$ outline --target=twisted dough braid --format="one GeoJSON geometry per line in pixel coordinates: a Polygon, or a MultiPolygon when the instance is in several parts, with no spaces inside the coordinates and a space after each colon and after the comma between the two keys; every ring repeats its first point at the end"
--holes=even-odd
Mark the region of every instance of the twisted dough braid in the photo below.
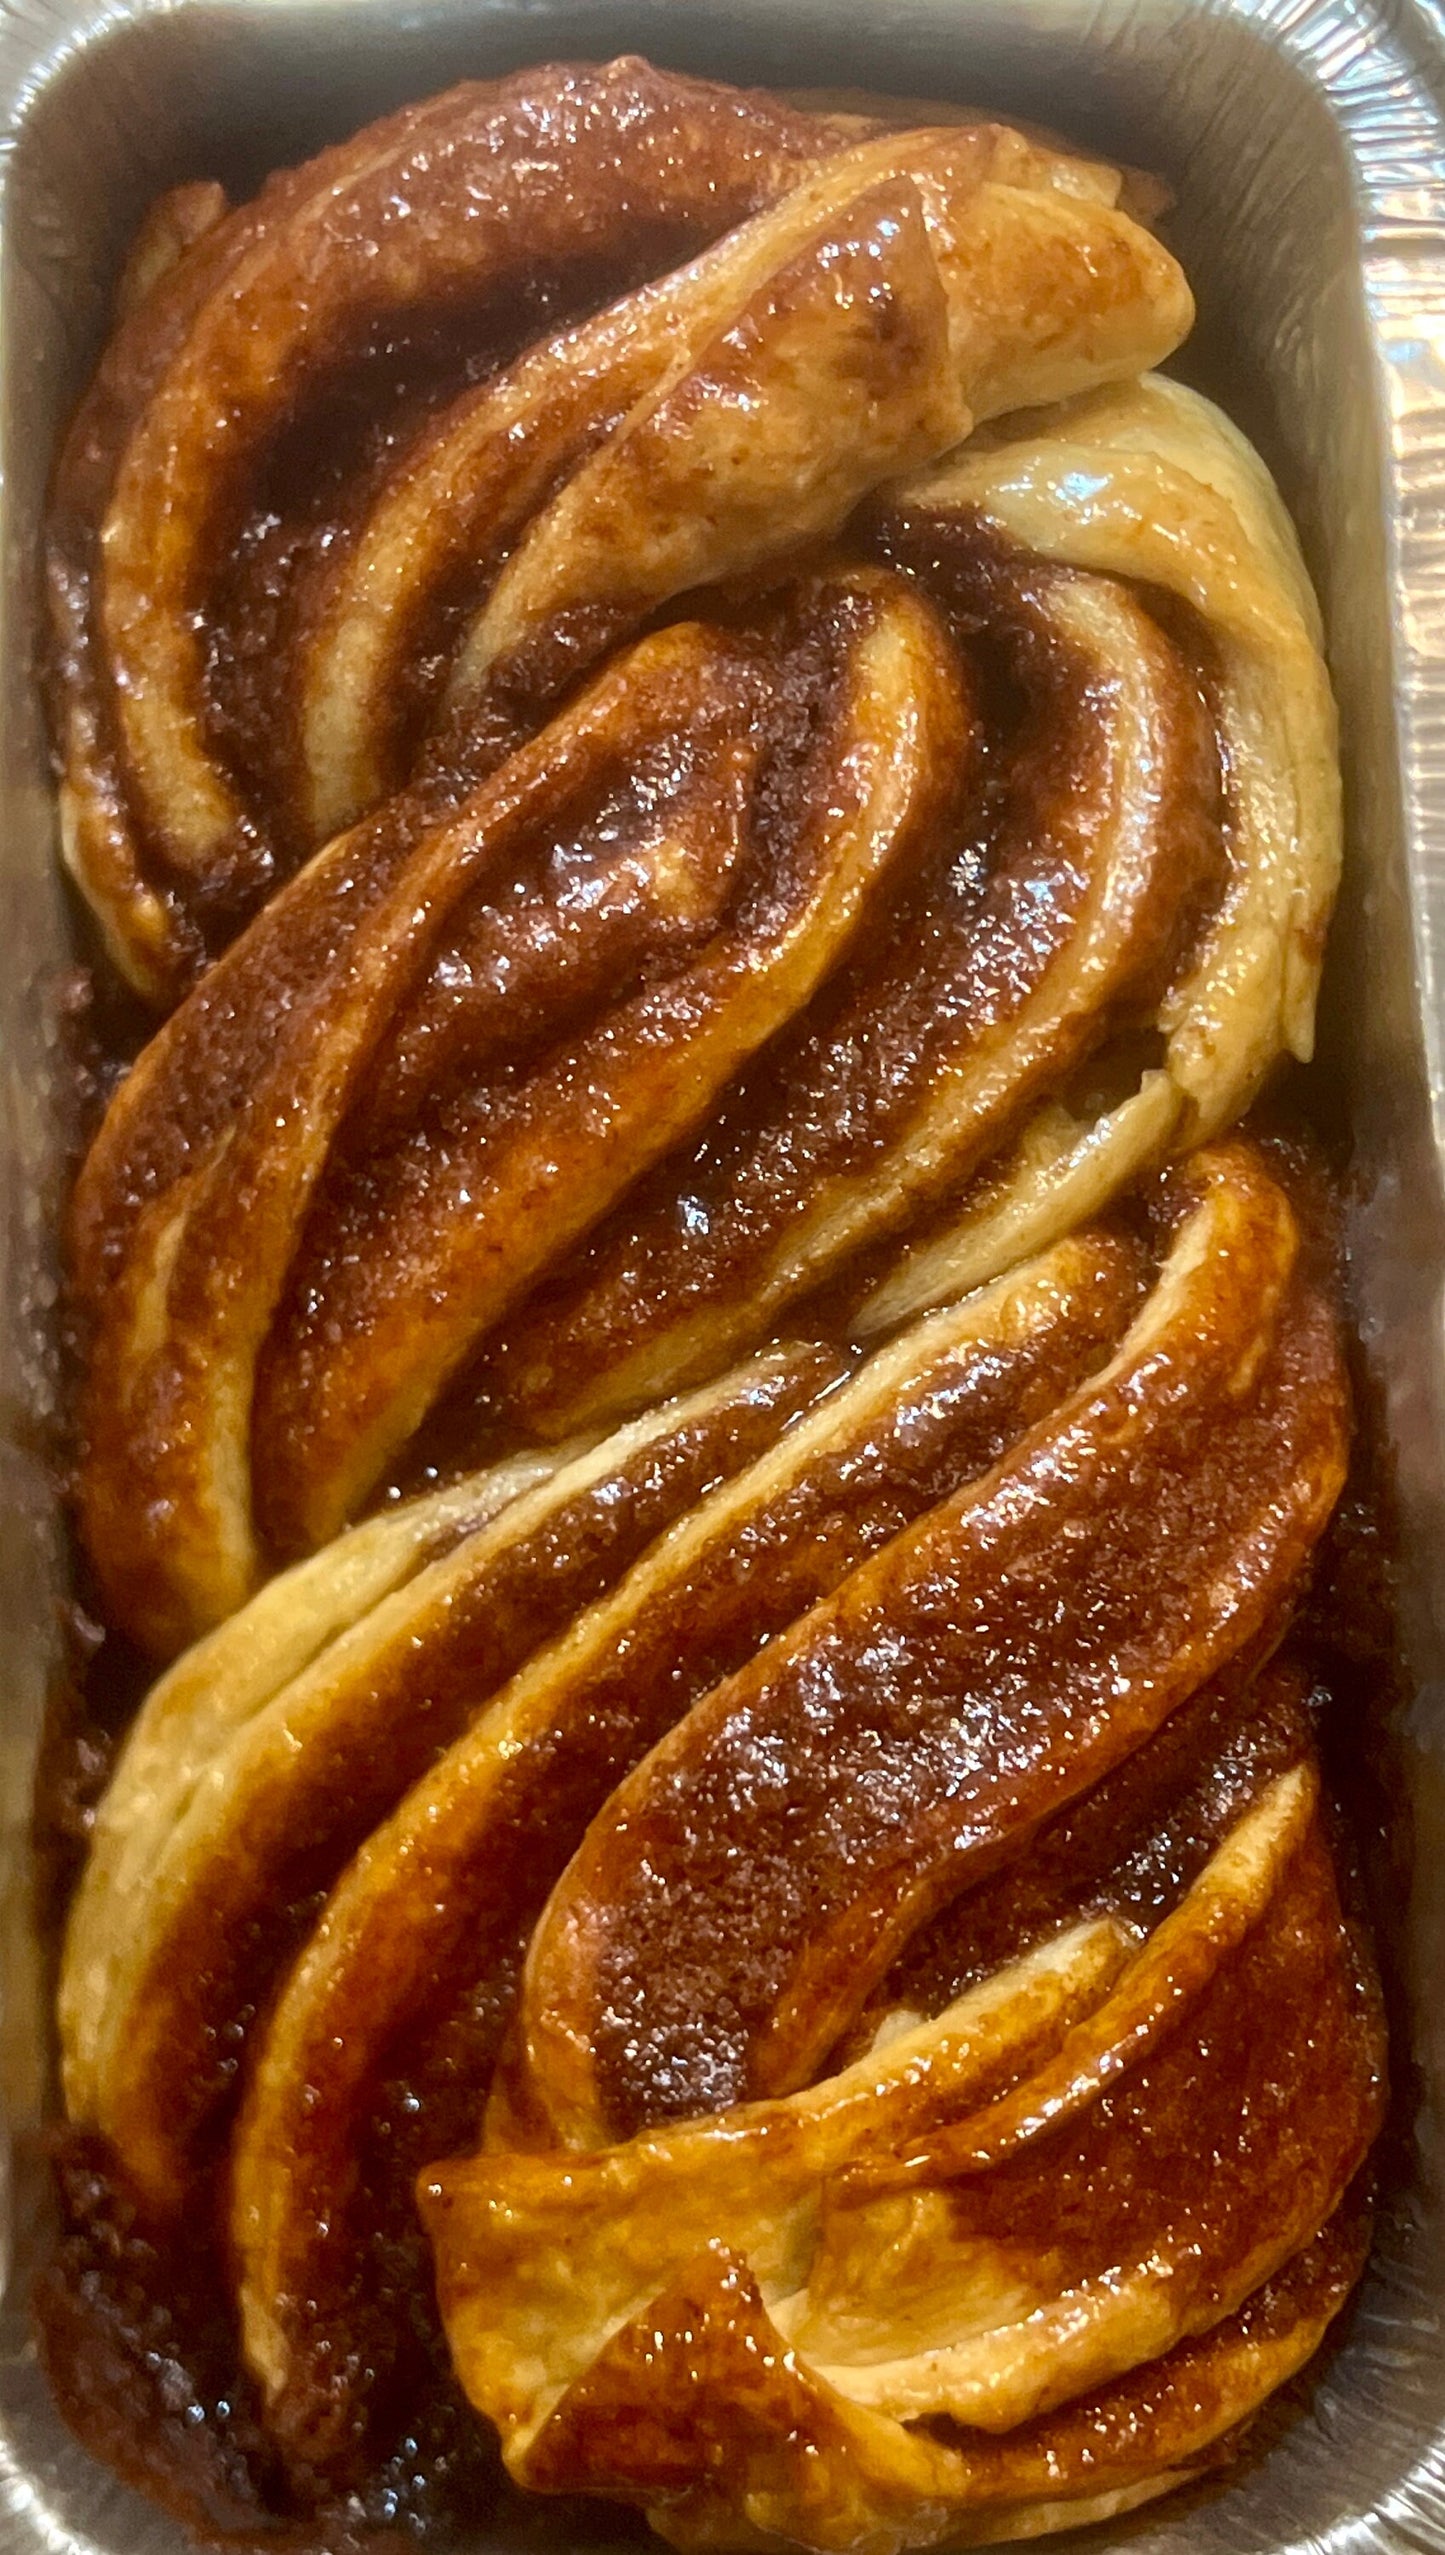
{"type": "Polygon", "coordinates": [[[1319,651],[1318,612],[1277,494],[1254,454],[1216,409],[1174,384],[1153,377],[1067,404],[1031,427],[987,433],[925,478],[890,490],[874,532],[882,551],[971,614],[1009,611],[1009,575],[1029,579],[1032,611],[1069,658],[1102,766],[1091,772],[1045,690],[1028,752],[1039,757],[1017,842],[1000,826],[989,893],[969,916],[973,946],[927,945],[937,914],[908,914],[919,934],[767,1060],[692,1154],[643,1189],[504,1338],[497,1359],[503,1391],[534,1428],[570,1426],[678,1385],[747,1338],[757,1311],[786,1304],[948,1187],[964,1194],[850,1311],[863,1337],[987,1278],[1084,1219],[1165,1151],[1216,1133],[1242,1113],[1281,1053],[1311,1054],[1315,986],[1341,858],[1334,714],[1319,651]],[[1091,870],[1066,951],[1006,1010],[988,980],[1012,921],[1005,899],[1048,876],[1056,914],[1069,893],[1048,870],[1083,856],[1091,870]],[[1223,801],[1210,802],[1191,753],[1178,668],[1103,575],[1133,579],[1197,614],[1223,801]],[[1099,1076],[1103,1100],[1038,1100],[1123,1017],[1155,1026],[1158,1064],[1099,1076]],[[910,1107],[899,1108],[897,1039],[936,1040],[953,1006],[969,1009],[968,1031],[938,1052],[932,1088],[912,1056],[910,1107]],[[1205,915],[1194,946],[1159,993],[1160,953],[1193,897],[1205,915]],[[1216,834],[1222,871],[1200,880],[1199,828],[1216,834]],[[990,580],[962,541],[1006,544],[990,580]],[[1095,572],[1056,581],[1021,560],[1095,572]],[[1051,839],[1049,781],[1064,804],[1051,839]]]}
{"type": "Polygon", "coordinates": [[[468,1395],[513,1430],[556,1438],[599,1427],[717,1372],[822,1290],[862,1337],[1043,1247],[1162,1156],[1235,1118],[1281,1052],[1305,1053],[1339,846],[1332,714],[1307,586],[1268,479],[1214,410],[1154,379],[1075,403],[887,495],[853,536],[860,563],[815,570],[627,645],[539,733],[442,817],[407,792],[329,844],[262,912],[147,1049],[116,1100],[80,1182],[72,1224],[78,1300],[93,1326],[80,1506],[114,1615],[163,1653],[224,1617],[274,1563],[323,1542],[397,1468],[429,1411],[468,1395]]]}
{"type": "MultiPolygon", "coordinates": [[[[1185,2215],[1140,2233],[1140,2270],[1064,2348],[1078,2278],[1043,2258],[1026,2311],[1010,2273],[983,2326],[973,2250],[963,2327],[936,2342],[938,2399],[873,2398],[820,2343],[828,2488],[871,2510],[877,2463],[834,2448],[849,2403],[902,2431],[882,2462],[917,2487],[925,2416],[1006,2430],[1136,2371],[1133,2481],[1157,2489],[1307,2353],[1354,2273],[1355,2218],[1316,2240],[1358,2168],[1378,2110],[1378,2029],[1319,1837],[1311,1732],[1291,1674],[1261,1673],[1344,1472],[1345,1399],[1332,1313],[1289,1203],[1257,1154],[1237,1143],[1196,1156],[1157,1198],[1152,1237],[1090,1227],[985,1291],[911,1326],[843,1381],[826,1351],[778,1348],[592,1448],[524,1458],[381,1516],[274,1582],[155,1688],[117,1770],[70,1927],[61,2004],[70,2111],[103,2131],[161,2221],[198,2207],[224,2140],[245,2347],[296,2473],[343,2479],[409,2379],[386,2284],[407,2244],[409,2171],[472,2137],[489,2081],[488,2153],[426,2186],[455,2361],[525,2482],[653,2494],[659,2476],[609,2465],[597,2440],[644,2436],[624,2339],[632,2316],[700,2315],[699,2258],[727,2276],[708,2318],[766,2333],[789,2264],[788,2317],[879,2315],[830,2251],[806,2274],[819,2194],[895,2157],[929,2194],[919,2252],[940,2259],[963,2122],[1014,2083],[1021,2128],[986,2165],[1068,2126],[1102,2195],[1115,2140],[1225,2140],[1228,2107],[1263,2099],[1176,2034],[1164,2079],[1144,2062],[1201,1998],[1200,2046],[1311,1948],[1308,2046],[1259,2045],[1275,2091],[1190,2286],[1171,2251],[1194,2243],[1185,2215]],[[1186,2433],[1144,2456],[1148,2391],[1207,2333],[1186,2433]],[[586,2405],[618,2379],[617,2422],[593,2426],[586,2405]],[[1270,2176],[1307,2155],[1283,2209],[1270,2176]]],[[[1044,2450],[949,2467],[949,2510],[1037,2494],[1044,2450]]],[[[858,2260],[915,2204],[869,2186],[858,2260]]],[[[806,2496],[790,2476],[779,2527],[812,2543],[806,2496]]],[[[714,2452],[684,2425],[670,2453],[707,2474],[714,2452]]],[[[771,2473],[783,2401],[754,2412],[771,2473]]],[[[734,2418],[725,2369],[706,2439],[734,2418]]]]}
{"type": "Polygon", "coordinates": [[[1360,2267],[1364,2238],[1351,2184],[1381,2116],[1377,2048],[1339,1908],[1310,1766],[1301,1762],[1263,1786],[1178,1903],[1141,1942],[1106,1916],[1082,1919],[805,2094],[746,2106],[579,2156],[495,2155],[441,2169],[422,2186],[452,2347],[471,2393],[500,2423],[514,2474],[538,2488],[603,2490],[642,2500],[662,2535],[680,2546],[789,2541],[820,2548],[990,2542],[1111,2516],[1180,2483],[1314,2348],[1360,2267]]]}
{"type": "Polygon", "coordinates": [[[265,1523],[279,1551],[318,1544],[359,1505],[487,1323],[704,1113],[729,1078],[807,999],[841,956],[872,881],[916,851],[952,785],[963,715],[941,631],[900,579],[823,578],[776,621],[735,635],[687,622],[636,643],[450,819],[412,844],[393,811],[337,840],[278,897],[146,1050],[119,1094],[81,1176],[72,1217],[79,1296],[94,1315],[81,1509],[114,1613],[161,1649],[232,1610],[261,1575],[265,1523]],[[307,1263],[316,1253],[364,1300],[340,1308],[307,1263]]]}
{"type": "Polygon", "coordinates": [[[624,61],[470,84],[390,119],[271,184],[236,214],[187,189],[170,226],[148,234],[128,315],[74,424],[59,471],[50,556],[66,855],[123,971],[152,999],[169,1000],[301,856],[399,786],[441,725],[440,776],[477,776],[569,677],[671,595],[833,531],[879,476],[947,449],[979,418],[1137,370],[1177,344],[1192,315],[1187,287],[1170,257],[1117,204],[1117,174],[992,125],[893,135],[624,61]],[[576,321],[507,363],[549,321],[576,321]]]}

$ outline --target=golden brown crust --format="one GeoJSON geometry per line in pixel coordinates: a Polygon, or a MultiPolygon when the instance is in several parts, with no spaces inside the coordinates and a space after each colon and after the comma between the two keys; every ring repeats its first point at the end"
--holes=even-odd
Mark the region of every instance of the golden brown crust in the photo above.
{"type": "Polygon", "coordinates": [[[1326,809],[1284,818],[1294,765],[1269,782],[1272,833],[1223,794],[1210,683],[1128,588],[1014,552],[962,516],[893,569],[838,570],[638,643],[452,814],[410,792],[327,848],[264,911],[147,1050],[114,1104],[80,1183],[72,1226],[79,1299],[94,1323],[81,1511],[112,1608],[149,1645],[168,1650],[237,1603],[272,1556],[307,1549],[351,1514],[455,1379],[549,1436],[605,1423],[718,1369],[823,1282],[849,1290],[862,1327],[997,1271],[1190,1130],[1231,1114],[1289,1029],[1285,935],[1333,877],[1326,809]],[[1057,1107],[1078,1065],[1139,1017],[1169,1024],[1163,1067],[1094,1128],[1057,1107]],[[921,1248],[879,1290],[877,1246],[964,1201],[962,1230],[921,1248]],[[979,687],[1003,682],[1018,703],[1000,728],[979,687]],[[959,835],[982,818],[986,849],[959,864],[959,835]]]}
{"type": "Polygon", "coordinates": [[[1368,2246],[1368,2214],[1346,2203],[1323,2233],[1236,2315],[1147,2367],[1013,2433],[899,2447],[847,2406],[829,2401],[777,2342],[748,2273],[714,2252],[611,2342],[592,2372],[572,2389],[543,2436],[533,2478],[545,2490],[586,2471],[591,2490],[655,2502],[649,2514],[662,2537],[681,2548],[753,2549],[800,2543],[820,2547],[992,2544],[1107,2520],[1187,2481],[1231,2454],[1231,2433],[1309,2359],[1358,2278],[1368,2246]]]}
{"type": "Polygon", "coordinates": [[[960,1191],[1037,1096],[1060,1088],[1116,1020],[1149,1014],[1198,906],[1207,911],[1222,885],[1220,775],[1211,725],[1182,659],[1134,594],[1105,580],[1056,579],[1029,562],[1002,560],[966,526],[955,551],[923,565],[922,579],[958,619],[982,618],[994,644],[996,678],[1015,685],[1028,707],[1010,750],[988,855],[986,880],[972,897],[953,887],[958,833],[941,825],[885,940],[880,935],[737,1085],[706,1131],[602,1226],[536,1306],[503,1328],[488,1378],[525,1427],[546,1435],[611,1414],[702,1374],[863,1249],[960,1191]],[[595,1372],[578,1369],[586,1340],[595,1372]]]}
{"type": "Polygon", "coordinates": [[[436,1501],[446,1523],[407,1545],[395,1576],[356,1581],[365,1558],[346,1549],[273,1589],[262,1617],[201,1647],[151,1694],[104,1807],[70,1925],[61,2020],[72,2108],[103,2126],[151,2209],[168,2216],[196,2202],[249,2018],[310,1928],[317,1900],[397,1800],[468,1727],[479,1701],[609,1587],[669,1522],[770,1443],[791,1415],[836,1378],[838,1362],[821,1349],[768,1353],[722,1383],[603,1444],[541,1466],[504,1465],[436,1501]]]}

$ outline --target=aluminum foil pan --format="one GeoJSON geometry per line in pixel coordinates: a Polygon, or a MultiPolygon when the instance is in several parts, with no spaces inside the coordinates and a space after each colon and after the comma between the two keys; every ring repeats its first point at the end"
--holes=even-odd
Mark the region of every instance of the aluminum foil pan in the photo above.
{"type": "MultiPolygon", "coordinates": [[[[1399,1810],[1385,1925],[1403,2059],[1396,2143],[1372,2271],[1326,2362],[1272,2410],[1243,2469],[1111,2528],[1140,2555],[1394,2555],[1445,2548],[1445,1344],[1440,1293],[1445,1272],[1445,0],[780,0],[9,0],[0,17],[0,661],[5,747],[0,783],[0,1615],[3,1626],[3,1863],[0,1867],[0,2247],[0,2555],[54,2549],[180,2555],[182,2535],[89,2462],[51,2408],[28,2341],[27,2284],[46,2239],[42,2129],[51,2095],[46,1962],[32,1922],[28,1827],[32,1761],[59,1652],[63,1552],[45,1446],[54,1386],[52,1247],[67,1137],[57,1022],[70,951],[35,674],[38,539],[49,453],[101,338],[116,267],[140,210],[161,186],[204,173],[239,189],[404,98],[534,59],[638,50],[683,68],[782,85],[844,84],[961,98],[1039,120],[1169,177],[1178,193],[1172,236],[1199,295],[1202,316],[1185,365],[1260,442],[1299,521],[1325,608],[1344,725],[1351,850],[1324,1003],[1321,1088],[1353,1141],[1352,1247],[1359,1320],[1399,1489],[1408,1701],[1377,1734],[1399,1810]]],[[[561,2533],[541,2511],[527,2547],[561,2548],[561,2533]]],[[[604,2520],[590,2544],[636,2536],[604,2520]]]]}

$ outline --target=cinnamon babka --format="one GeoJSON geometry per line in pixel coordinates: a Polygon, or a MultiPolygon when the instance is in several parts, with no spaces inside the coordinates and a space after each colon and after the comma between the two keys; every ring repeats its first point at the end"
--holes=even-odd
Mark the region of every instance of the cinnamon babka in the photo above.
{"type": "MultiPolygon", "coordinates": [[[[1157,373],[1192,318],[1150,182],[958,109],[784,100],[624,63],[532,70],[407,109],[230,208],[201,184],[156,208],[127,269],[117,328],[58,463],[50,549],[63,847],[116,970],[164,1016],[120,1080],[77,1180],[70,1222],[79,1533],[109,1626],[162,1667],[122,1745],[68,1920],[59,1999],[66,2111],[150,2258],[203,2229],[250,2432],[226,2470],[272,2512],[325,2512],[422,2440],[440,2389],[523,2489],[623,2498],[677,2545],[891,2551],[1019,2536],[1121,2511],[1232,2455],[1248,2416],[1312,2355],[1363,2263],[1384,2069],[1379,1993],[1319,1744],[1328,1673],[1296,1621],[1349,1460],[1350,1416],[1325,1177],[1305,1147],[1237,1127],[1282,1059],[1306,1060],[1341,843],[1333,716],[1313,594],[1265,467],[1210,402],[1157,373]]],[[[52,2279],[45,2347],[72,2416],[127,2464],[99,2398],[145,2355],[116,2309],[112,2267],[52,2279]],[[83,2387],[62,2363],[103,2311],[112,2320],[83,2387]]]]}

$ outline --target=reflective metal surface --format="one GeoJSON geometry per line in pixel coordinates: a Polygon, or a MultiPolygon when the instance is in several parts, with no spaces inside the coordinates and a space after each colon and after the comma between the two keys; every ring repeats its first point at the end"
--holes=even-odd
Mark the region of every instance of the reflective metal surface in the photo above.
{"type": "MultiPolygon", "coordinates": [[[[1370,2278],[1326,2362],[1270,2413],[1242,2467],[1107,2532],[1145,2555],[1272,2555],[1285,2548],[1379,2555],[1445,2547],[1445,1341],[1440,1294],[1445,1268],[1445,0],[786,0],[66,0],[13,0],[0,18],[0,332],[0,665],[5,737],[0,832],[0,1615],[3,1626],[3,1868],[0,1872],[0,2098],[8,2131],[3,2232],[8,2280],[0,2323],[0,2555],[45,2547],[162,2555],[183,2537],[86,2460],[52,2411],[27,2342],[26,2284],[44,2237],[41,2133],[48,2097],[47,1982],[29,1914],[28,1817],[31,1762],[58,1651],[59,1541],[46,1455],[53,1239],[66,1134],[55,1021],[69,955],[34,666],[38,531],[49,451],[102,334],[112,280],[133,223],[156,188],[188,175],[218,175],[236,189],[408,96],[532,59],[627,50],[736,79],[954,95],[1031,117],[1168,175],[1179,195],[1171,233],[1201,300],[1200,326],[1181,368],[1222,400],[1262,445],[1298,518],[1325,607],[1344,726],[1350,829],[1347,883],[1330,956],[1319,1074],[1353,1141],[1352,1254],[1361,1330],[1398,1477],[1405,1550],[1405,1634],[1415,1699],[1381,1740],[1403,1813],[1386,1949],[1398,1984],[1402,2127],[1370,2278]]],[[[563,2543],[542,2512],[528,2547],[563,2543]]]]}

